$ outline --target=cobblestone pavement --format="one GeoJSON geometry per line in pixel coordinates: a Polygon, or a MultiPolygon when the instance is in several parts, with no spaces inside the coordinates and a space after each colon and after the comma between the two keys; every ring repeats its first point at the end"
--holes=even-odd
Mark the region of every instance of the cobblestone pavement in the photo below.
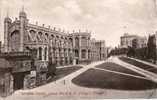
{"type": "MultiPolygon", "coordinates": [[[[70,100],[70,99],[74,100],[74,99],[78,100],[77,99],[85,98],[83,99],[95,99],[114,98],[148,98],[157,97],[157,94],[156,89],[151,90],[137,91],[116,90],[110,89],[103,89],[91,88],[81,87],[76,85],[71,82],[71,80],[79,75],[84,72],[91,68],[95,68],[95,66],[101,64],[105,62],[113,62],[122,65],[125,67],[129,68],[129,69],[139,73],[146,76],[149,79],[151,75],[148,73],[142,70],[140,70],[134,66],[131,65],[120,60],[116,57],[111,57],[105,61],[93,62],[92,64],[83,66],[81,69],[63,78],[49,84],[43,86],[28,90],[21,90],[17,91],[12,95],[7,97],[7,98],[1,100],[43,100],[66,99],[70,100]],[[124,66],[125,65],[127,66],[124,66]]],[[[153,78],[155,77],[154,75],[153,78]]]]}

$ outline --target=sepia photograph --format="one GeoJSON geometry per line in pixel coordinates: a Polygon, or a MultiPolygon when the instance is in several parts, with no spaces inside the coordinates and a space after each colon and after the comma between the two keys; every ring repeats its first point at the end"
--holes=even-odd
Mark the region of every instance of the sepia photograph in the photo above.
{"type": "Polygon", "coordinates": [[[104,99],[157,99],[157,0],[0,0],[0,100],[77,100],[81,100],[85,99],[89,100],[104,99]]]}

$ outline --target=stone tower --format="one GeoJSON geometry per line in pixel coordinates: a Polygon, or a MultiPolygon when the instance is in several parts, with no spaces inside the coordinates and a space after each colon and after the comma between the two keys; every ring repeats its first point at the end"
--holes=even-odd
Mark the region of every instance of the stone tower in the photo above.
{"type": "Polygon", "coordinates": [[[8,52],[8,42],[9,36],[8,38],[9,30],[9,25],[10,27],[12,20],[8,17],[8,13],[4,20],[4,52],[8,52]]]}
{"type": "Polygon", "coordinates": [[[25,12],[24,13],[24,8],[23,6],[22,11],[21,10],[19,14],[20,24],[20,46],[19,51],[22,52],[23,52],[24,48],[24,37],[26,26],[28,19],[27,21],[27,16],[25,12]]]}

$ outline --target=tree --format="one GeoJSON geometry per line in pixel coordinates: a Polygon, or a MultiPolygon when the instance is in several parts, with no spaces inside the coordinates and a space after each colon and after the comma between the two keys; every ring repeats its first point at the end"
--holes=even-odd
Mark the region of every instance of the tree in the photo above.
{"type": "Polygon", "coordinates": [[[135,57],[135,49],[132,47],[128,47],[128,49],[127,56],[134,57],[135,57]]]}
{"type": "Polygon", "coordinates": [[[156,43],[155,35],[151,35],[153,36],[149,36],[147,46],[147,57],[148,59],[153,60],[154,64],[156,61],[156,54],[157,54],[156,49],[156,45],[155,41],[156,43]]]}
{"type": "Polygon", "coordinates": [[[139,59],[146,60],[147,47],[142,47],[144,48],[136,48],[135,51],[135,56],[139,59]]]}

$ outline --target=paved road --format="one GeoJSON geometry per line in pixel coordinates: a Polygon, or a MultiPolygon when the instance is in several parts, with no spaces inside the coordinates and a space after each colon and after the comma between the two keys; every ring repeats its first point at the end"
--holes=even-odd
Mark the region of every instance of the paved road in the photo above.
{"type": "MultiPolygon", "coordinates": [[[[125,68],[124,64],[128,66],[125,67],[129,68],[134,71],[146,76],[148,76],[150,76],[146,74],[148,73],[144,73],[143,70],[139,70],[135,68],[135,66],[130,65],[122,61],[121,61],[116,57],[112,57],[105,61],[94,62],[94,63],[85,66],[79,70],[63,78],[49,84],[36,88],[29,90],[22,90],[16,91],[13,95],[6,98],[5,100],[42,100],[67,99],[77,99],[82,98],[91,99],[95,98],[95,99],[114,98],[144,98],[157,97],[157,95],[156,90],[134,91],[124,91],[120,90],[102,89],[98,89],[81,87],[76,85],[71,82],[71,80],[79,75],[84,72],[91,68],[94,68],[94,66],[101,64],[105,62],[113,62],[124,66],[125,68]]],[[[146,77],[148,78],[150,77],[146,77]]]]}

